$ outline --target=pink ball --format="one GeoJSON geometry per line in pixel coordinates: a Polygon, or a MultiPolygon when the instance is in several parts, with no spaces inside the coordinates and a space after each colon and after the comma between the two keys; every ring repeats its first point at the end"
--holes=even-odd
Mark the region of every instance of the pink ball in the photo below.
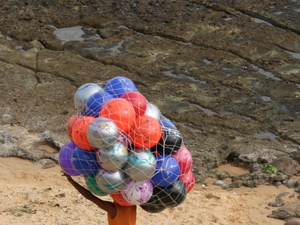
{"type": "Polygon", "coordinates": [[[179,174],[183,175],[189,172],[192,167],[193,161],[192,156],[188,149],[183,146],[181,146],[179,150],[174,154],[171,156],[173,157],[177,160],[181,171],[181,173],[179,174]]]}
{"type": "Polygon", "coordinates": [[[183,182],[187,188],[187,193],[189,193],[194,187],[195,183],[195,179],[194,174],[190,171],[187,172],[187,173],[179,177],[179,179],[183,181],[183,182]]]}
{"type": "Polygon", "coordinates": [[[147,101],[145,97],[140,93],[136,91],[131,91],[123,94],[120,98],[122,98],[128,101],[132,104],[136,114],[138,115],[136,116],[143,115],[145,113],[147,106],[147,101]]]}

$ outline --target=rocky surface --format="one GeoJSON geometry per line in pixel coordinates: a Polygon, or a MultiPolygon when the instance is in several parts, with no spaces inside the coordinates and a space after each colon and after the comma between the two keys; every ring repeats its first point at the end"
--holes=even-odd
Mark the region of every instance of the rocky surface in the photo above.
{"type": "Polygon", "coordinates": [[[296,218],[300,218],[300,213],[299,209],[300,201],[299,199],[298,201],[296,201],[286,204],[283,206],[277,209],[272,211],[272,213],[268,216],[272,218],[287,220],[288,219],[296,218]]]}
{"type": "MultiPolygon", "coordinates": [[[[68,141],[65,131],[65,125],[74,112],[73,100],[76,89],[81,85],[89,82],[100,83],[116,76],[125,76],[133,80],[148,100],[158,106],[164,115],[174,122],[183,135],[185,144],[192,153],[194,161],[193,169],[199,183],[209,175],[209,170],[221,164],[230,162],[256,172],[263,164],[278,161],[294,160],[288,171],[283,165],[280,172],[286,176],[284,183],[292,176],[299,172],[300,152],[299,114],[300,98],[300,25],[298,21],[300,8],[299,1],[246,1],[242,0],[224,1],[171,1],[140,1],[120,0],[116,1],[60,0],[41,1],[11,0],[0,3],[0,90],[1,96],[0,119],[0,156],[15,156],[36,160],[48,158],[55,160],[60,147],[68,141]]],[[[271,180],[267,176],[262,178],[263,182],[271,180]]],[[[236,185],[244,184],[242,178],[236,185]]]]}

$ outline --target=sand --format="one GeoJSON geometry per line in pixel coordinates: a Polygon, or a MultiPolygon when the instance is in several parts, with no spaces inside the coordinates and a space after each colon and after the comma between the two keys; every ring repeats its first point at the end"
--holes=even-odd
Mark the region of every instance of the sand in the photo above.
{"type": "MultiPolygon", "coordinates": [[[[59,165],[48,169],[42,169],[41,164],[34,164],[30,161],[17,158],[0,158],[0,207],[1,219],[0,224],[20,224],[25,225],[40,224],[56,224],[60,225],[75,224],[87,224],[92,225],[107,224],[106,219],[106,214],[100,209],[84,198],[66,181],[65,177],[61,176],[59,165]]],[[[193,190],[189,193],[185,202],[174,208],[168,209],[160,213],[154,214],[147,213],[138,207],[138,214],[137,225],[157,225],[161,224],[168,225],[197,225],[201,224],[206,225],[231,225],[244,224],[259,225],[264,224],[283,225],[284,221],[266,217],[276,208],[268,206],[268,202],[274,202],[277,195],[285,191],[290,192],[284,202],[297,200],[298,194],[293,189],[289,189],[284,185],[277,187],[264,185],[257,188],[248,188],[244,187],[235,189],[228,191],[211,184],[215,181],[210,179],[207,186],[197,184],[193,190]]],[[[247,171],[227,165],[217,168],[220,170],[226,170],[231,173],[242,173],[247,171]]],[[[83,178],[76,178],[78,182],[83,182],[83,178]]],[[[110,199],[107,195],[104,199],[110,199]]]]}

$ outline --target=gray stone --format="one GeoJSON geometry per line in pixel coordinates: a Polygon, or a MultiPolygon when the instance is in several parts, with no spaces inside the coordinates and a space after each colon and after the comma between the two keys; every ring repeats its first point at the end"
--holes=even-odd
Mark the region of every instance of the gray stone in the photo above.
{"type": "Polygon", "coordinates": [[[294,219],[291,219],[285,222],[284,225],[300,225],[300,219],[296,218],[292,218],[294,219]]]}
{"type": "Polygon", "coordinates": [[[218,176],[220,180],[225,180],[225,179],[230,177],[230,174],[228,172],[224,171],[225,172],[220,173],[218,176]]]}
{"type": "Polygon", "coordinates": [[[299,186],[299,182],[297,180],[293,179],[289,179],[288,181],[287,179],[286,186],[289,188],[295,188],[299,186]]]}
{"type": "Polygon", "coordinates": [[[298,200],[284,205],[277,209],[272,211],[272,212],[268,217],[279,219],[286,220],[297,217],[298,219],[300,216],[300,201],[298,200]]]}
{"type": "Polygon", "coordinates": [[[274,160],[271,164],[277,168],[279,172],[280,171],[281,171],[288,175],[293,175],[297,174],[300,170],[300,168],[299,163],[292,159],[287,156],[283,156],[274,160]]]}
{"type": "Polygon", "coordinates": [[[53,160],[47,159],[42,159],[39,161],[42,166],[42,169],[46,169],[51,168],[56,166],[56,164],[53,160]]]}
{"type": "Polygon", "coordinates": [[[223,180],[219,180],[213,183],[213,184],[221,187],[225,189],[229,188],[229,186],[227,182],[223,180]]]}

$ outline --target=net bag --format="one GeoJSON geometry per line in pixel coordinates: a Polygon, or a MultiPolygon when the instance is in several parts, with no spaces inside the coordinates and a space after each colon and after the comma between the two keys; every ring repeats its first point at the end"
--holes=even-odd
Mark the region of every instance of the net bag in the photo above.
{"type": "Polygon", "coordinates": [[[109,195],[117,203],[124,206],[138,205],[144,210],[150,213],[159,213],[167,208],[179,206],[185,199],[188,193],[194,188],[195,178],[191,170],[193,162],[192,155],[184,144],[182,135],[174,123],[165,117],[156,105],[149,102],[143,94],[139,92],[133,81],[125,77],[118,76],[100,84],[92,83],[85,83],[77,89],[74,98],[75,113],[67,123],[66,130],[69,140],[60,150],[58,160],[63,171],[71,176],[84,176],[86,187],[94,194],[100,196],[109,195]]]}

